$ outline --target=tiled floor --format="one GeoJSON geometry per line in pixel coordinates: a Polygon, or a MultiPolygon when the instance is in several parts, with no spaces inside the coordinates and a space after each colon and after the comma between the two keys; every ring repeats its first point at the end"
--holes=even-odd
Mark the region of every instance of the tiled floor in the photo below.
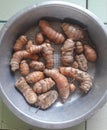
{"type": "MultiPolygon", "coordinates": [[[[3,103],[1,98],[0,100],[0,129],[20,130],[42,130],[44,129],[36,128],[25,123],[19,119],[11,112],[10,111],[3,103]]],[[[28,6],[29,4],[33,4],[35,2],[39,3],[41,1],[45,1],[43,0],[0,0],[0,29],[4,24],[11,16],[24,7],[28,6]]],[[[107,104],[105,104],[105,106],[101,109],[92,117],[87,121],[80,124],[74,127],[65,130],[107,130],[107,104]]],[[[98,16],[105,24],[105,25],[107,29],[107,0],[72,0],[65,0],[67,1],[75,3],[89,9],[90,10],[98,16]]]]}

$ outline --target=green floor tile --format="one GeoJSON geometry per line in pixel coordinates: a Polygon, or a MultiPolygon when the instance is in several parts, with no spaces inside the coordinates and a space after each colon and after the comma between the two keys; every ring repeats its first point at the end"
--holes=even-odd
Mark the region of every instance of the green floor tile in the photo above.
{"type": "Polygon", "coordinates": [[[0,99],[0,128],[2,128],[2,111],[3,103],[1,97],[0,99]]]}
{"type": "Polygon", "coordinates": [[[87,130],[107,130],[107,104],[105,104],[102,109],[99,110],[92,118],[87,121],[87,130]]]}
{"type": "MultiPolygon", "coordinates": [[[[25,123],[19,119],[15,116],[12,114],[14,113],[12,113],[4,106],[3,110],[4,109],[3,115],[4,113],[3,118],[2,127],[0,128],[5,129],[7,129],[5,128],[12,130],[47,130],[45,129],[39,128],[31,126],[31,125],[25,123]]],[[[78,125],[71,128],[65,129],[66,130],[85,130],[85,123],[82,123],[78,125]]]]}
{"type": "Polygon", "coordinates": [[[88,5],[88,9],[97,15],[103,22],[107,23],[107,0],[89,0],[88,5]]]}
{"type": "MultiPolygon", "coordinates": [[[[7,20],[12,16],[18,11],[23,8],[29,5],[34,3],[38,3],[43,1],[47,1],[45,0],[0,0],[0,20],[7,20]]],[[[77,4],[85,7],[86,3],[86,0],[65,0],[63,1],[68,1],[74,3],[76,3],[77,4]]],[[[50,1],[52,0],[48,0],[50,1]]]]}
{"type": "MultiPolygon", "coordinates": [[[[35,127],[34,127],[24,122],[18,118],[4,105],[3,106],[3,117],[2,128],[5,128],[3,129],[7,128],[11,130],[44,130],[46,129],[42,129],[35,127]]],[[[70,129],[75,130],[85,130],[85,122],[84,122],[80,124],[71,128],[65,129],[68,130],[72,130],[70,129]]]]}
{"type": "Polygon", "coordinates": [[[16,129],[23,130],[27,130],[28,128],[33,130],[35,128],[25,123],[14,115],[4,104],[3,106],[3,123],[7,125],[8,129],[13,129],[11,130],[16,129]]]}

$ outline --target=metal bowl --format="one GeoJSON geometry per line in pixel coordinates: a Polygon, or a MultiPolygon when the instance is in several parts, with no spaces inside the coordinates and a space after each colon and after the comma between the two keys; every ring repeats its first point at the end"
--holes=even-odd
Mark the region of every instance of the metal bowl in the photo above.
{"type": "Polygon", "coordinates": [[[67,128],[75,125],[80,123],[80,122],[84,121],[92,115],[106,102],[107,98],[107,42],[107,34],[105,30],[104,24],[93,14],[87,10],[83,8],[76,5],[64,2],[50,1],[52,2],[47,2],[30,6],[22,10],[14,16],[5,24],[0,33],[0,94],[4,102],[13,113],[18,117],[24,121],[34,126],[50,129],[56,129],[67,128]],[[82,95],[78,96],[75,94],[70,97],[66,103],[62,104],[60,102],[56,102],[51,108],[44,111],[40,110],[38,111],[40,112],[35,113],[35,108],[28,105],[20,93],[18,93],[14,86],[16,78],[16,76],[10,72],[10,69],[9,62],[12,55],[12,48],[15,41],[17,37],[26,32],[32,26],[37,24],[38,20],[43,17],[54,17],[62,20],[68,18],[74,21],[77,21],[81,23],[87,27],[91,38],[96,47],[98,54],[98,59],[95,65],[90,69],[90,73],[92,73],[93,79],[93,87],[91,91],[86,95],[82,95]]]}

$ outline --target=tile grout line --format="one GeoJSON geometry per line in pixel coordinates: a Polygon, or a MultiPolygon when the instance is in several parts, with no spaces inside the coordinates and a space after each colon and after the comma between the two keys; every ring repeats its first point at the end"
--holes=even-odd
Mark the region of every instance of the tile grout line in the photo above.
{"type": "Polygon", "coordinates": [[[86,9],[88,9],[88,0],[86,0],[86,9]]]}
{"type": "Polygon", "coordinates": [[[87,130],[87,121],[85,121],[85,130],[87,130]]]}
{"type": "Polygon", "coordinates": [[[0,23],[6,23],[8,21],[6,20],[0,20],[0,23]]]}
{"type": "Polygon", "coordinates": [[[2,102],[2,119],[1,124],[1,128],[3,128],[3,115],[4,109],[3,111],[4,107],[3,100],[2,102]]]}
{"type": "Polygon", "coordinates": [[[2,105],[1,110],[2,108],[1,119],[1,128],[3,128],[3,102],[2,100],[2,105]]]}

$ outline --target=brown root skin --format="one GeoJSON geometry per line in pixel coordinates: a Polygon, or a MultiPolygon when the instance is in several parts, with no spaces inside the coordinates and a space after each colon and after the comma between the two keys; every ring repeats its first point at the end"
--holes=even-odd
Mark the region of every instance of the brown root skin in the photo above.
{"type": "Polygon", "coordinates": [[[38,93],[36,94],[41,94],[48,91],[49,90],[55,85],[55,82],[50,78],[46,78],[42,80],[41,80],[34,84],[33,88],[34,92],[38,93]]]}
{"type": "Polygon", "coordinates": [[[33,45],[33,41],[31,40],[29,40],[26,45],[26,50],[27,50],[33,45]]]}
{"type": "Polygon", "coordinates": [[[45,75],[51,77],[56,83],[56,85],[58,89],[59,94],[62,100],[62,102],[66,102],[64,101],[68,99],[66,98],[68,98],[70,93],[69,88],[69,84],[66,77],[60,73],[59,72],[58,70],[54,69],[48,70],[50,69],[45,69],[44,72],[45,75]]]}
{"type": "Polygon", "coordinates": [[[79,66],[77,61],[75,61],[73,62],[71,67],[76,68],[74,69],[78,69],[78,65],[79,66]]]}
{"type": "Polygon", "coordinates": [[[71,40],[73,39],[67,39],[64,43],[61,49],[61,60],[64,66],[70,66],[74,59],[73,56],[74,49],[75,47],[75,43],[71,40]]]}
{"type": "Polygon", "coordinates": [[[63,34],[60,33],[53,29],[46,20],[40,20],[39,25],[40,28],[42,32],[48,39],[57,44],[59,44],[63,43],[65,39],[63,35],[63,34]]]}
{"type": "Polygon", "coordinates": [[[95,50],[89,45],[84,45],[84,53],[86,57],[89,62],[95,62],[97,59],[97,54],[95,50]]]}
{"type": "Polygon", "coordinates": [[[36,55],[32,55],[27,52],[28,51],[23,50],[22,51],[18,51],[14,53],[12,57],[10,63],[12,72],[13,71],[14,72],[19,69],[19,65],[21,61],[21,60],[25,58],[26,60],[26,58],[34,60],[37,60],[38,58],[38,56],[36,55]]]}
{"type": "Polygon", "coordinates": [[[52,44],[51,43],[49,39],[45,39],[44,43],[52,44]]]}
{"type": "Polygon", "coordinates": [[[26,60],[22,60],[20,64],[20,69],[21,75],[25,76],[29,74],[28,73],[30,72],[29,66],[26,60]]]}
{"type": "Polygon", "coordinates": [[[72,82],[69,86],[70,90],[71,93],[75,92],[76,88],[76,87],[72,82]]]}
{"type": "Polygon", "coordinates": [[[27,82],[32,84],[35,83],[44,78],[44,76],[43,72],[39,71],[36,71],[29,73],[25,78],[27,82]]]}
{"type": "Polygon", "coordinates": [[[26,45],[27,41],[27,37],[25,35],[21,35],[16,41],[16,42],[13,48],[15,52],[16,51],[22,50],[23,46],[26,45]]]}
{"type": "Polygon", "coordinates": [[[42,109],[46,109],[52,106],[53,102],[54,104],[58,97],[58,94],[56,90],[51,90],[47,92],[38,96],[37,101],[35,104],[35,106],[40,107],[42,109]]]}
{"type": "Polygon", "coordinates": [[[78,64],[78,68],[81,70],[86,71],[88,70],[88,64],[87,60],[84,55],[85,54],[80,54],[75,56],[75,60],[76,60],[78,64]]]}
{"type": "Polygon", "coordinates": [[[31,61],[29,65],[29,67],[35,70],[39,71],[43,71],[45,68],[45,66],[43,62],[35,61],[31,61]]]}
{"type": "Polygon", "coordinates": [[[53,68],[54,64],[54,50],[51,45],[52,44],[46,43],[45,43],[41,46],[43,47],[42,50],[42,55],[45,60],[46,64],[46,68],[51,69],[53,68]]]}
{"type": "Polygon", "coordinates": [[[83,53],[84,49],[82,42],[78,41],[77,41],[75,45],[75,50],[77,54],[79,54],[83,53]]]}
{"type": "Polygon", "coordinates": [[[28,59],[34,60],[38,60],[39,56],[36,54],[32,55],[34,54],[29,54],[27,58],[28,59]]]}
{"type": "Polygon", "coordinates": [[[38,45],[32,45],[27,51],[31,54],[40,53],[41,52],[44,59],[45,59],[46,63],[46,68],[50,68],[49,69],[53,68],[54,64],[54,50],[51,45],[52,44],[46,43],[44,43],[41,45],[36,46],[38,45]]]}
{"type": "Polygon", "coordinates": [[[62,25],[61,26],[64,32],[68,38],[70,38],[75,41],[82,40],[88,40],[88,35],[86,31],[87,30],[85,30],[78,25],[71,24],[67,23],[62,23],[62,25]]]}
{"type": "Polygon", "coordinates": [[[33,54],[40,53],[42,50],[42,45],[31,45],[27,50],[28,53],[33,54]]]}
{"type": "Polygon", "coordinates": [[[10,63],[12,72],[13,71],[14,73],[18,68],[19,70],[19,64],[23,58],[27,58],[29,54],[27,51],[18,51],[14,53],[12,57],[10,63]]]}
{"type": "Polygon", "coordinates": [[[15,85],[18,90],[22,93],[26,100],[29,104],[35,104],[37,101],[37,95],[36,94],[32,89],[27,83],[24,78],[25,77],[21,77],[16,81],[15,85]]]}
{"type": "Polygon", "coordinates": [[[81,70],[70,67],[60,67],[59,70],[63,75],[70,77],[74,79],[75,79],[80,82],[80,88],[84,93],[88,93],[88,92],[92,87],[92,81],[91,77],[87,72],[81,71],[81,70]]]}
{"type": "Polygon", "coordinates": [[[42,33],[40,32],[38,33],[37,34],[35,40],[35,41],[37,45],[41,45],[43,43],[44,39],[44,37],[42,33]]]}

